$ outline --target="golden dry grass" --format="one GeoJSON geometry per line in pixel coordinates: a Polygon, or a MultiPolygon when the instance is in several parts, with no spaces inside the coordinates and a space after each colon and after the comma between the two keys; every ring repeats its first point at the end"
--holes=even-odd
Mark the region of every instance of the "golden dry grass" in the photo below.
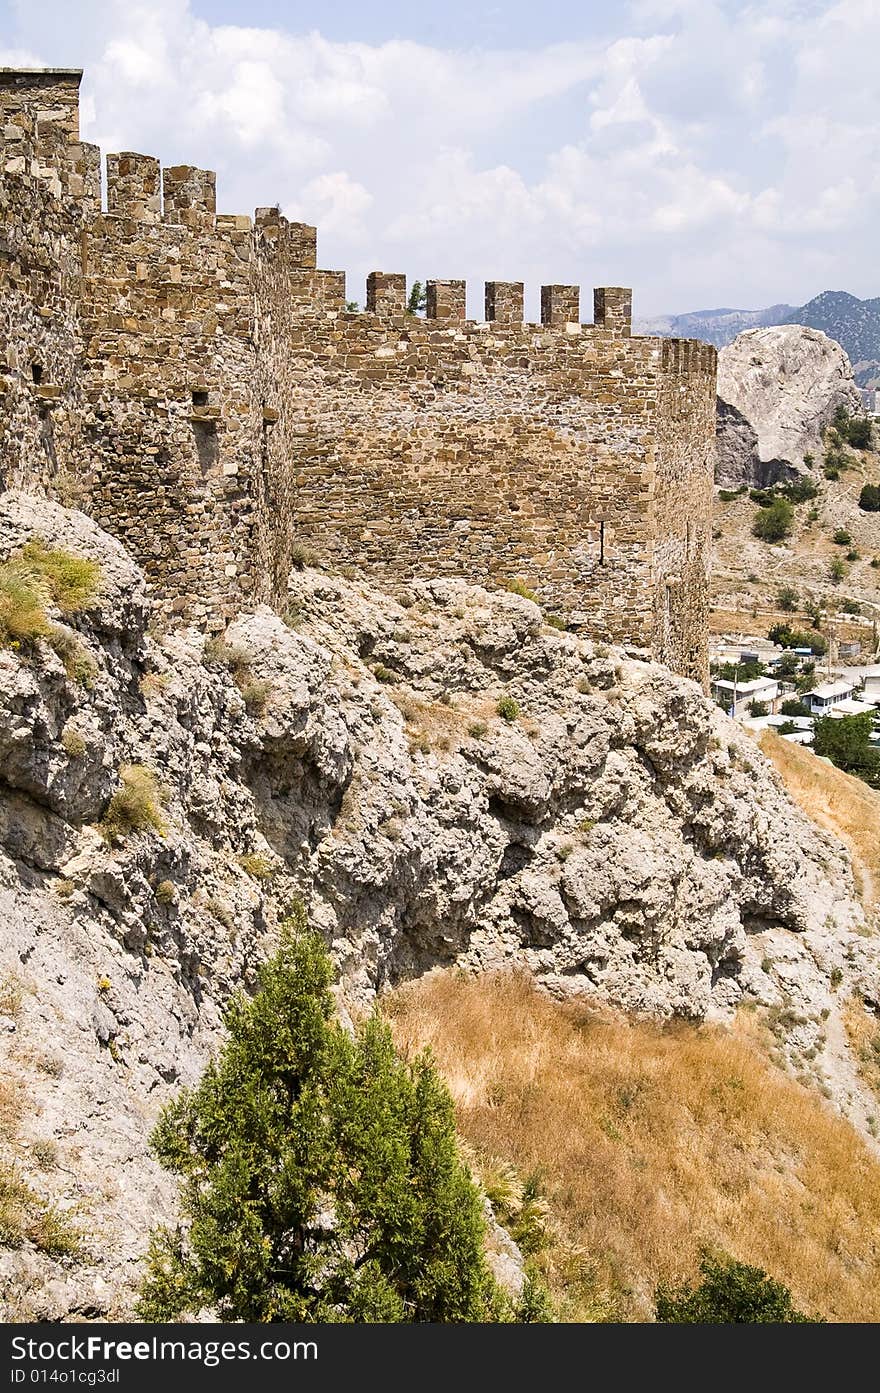
{"type": "Polygon", "coordinates": [[[858,779],[817,758],[811,751],[787,741],[768,730],[761,733],[760,745],[781,776],[790,795],[806,814],[821,827],[840,837],[851,853],[858,890],[867,908],[880,904],[880,793],[858,779]]]}
{"type": "Polygon", "coordinates": [[[857,1061],[860,1073],[880,1101],[880,1022],[859,996],[853,996],[844,1004],[843,1021],[849,1043],[857,1061]]]}
{"type": "Polygon", "coordinates": [[[430,1046],[455,1098],[461,1135],[477,1155],[512,1164],[520,1175],[541,1174],[558,1239],[542,1259],[547,1278],[564,1314],[571,1318],[650,1318],[655,1284],[694,1277],[701,1245],[711,1245],[764,1269],[789,1286],[800,1309],[836,1320],[880,1321],[880,1165],[853,1129],[812,1094],[778,1071],[750,1038],[747,1019],[732,1030],[681,1025],[665,1028],[550,1000],[523,975],[496,974],[475,978],[437,972],[401,989],[386,1002],[401,1047],[430,1046]]]}

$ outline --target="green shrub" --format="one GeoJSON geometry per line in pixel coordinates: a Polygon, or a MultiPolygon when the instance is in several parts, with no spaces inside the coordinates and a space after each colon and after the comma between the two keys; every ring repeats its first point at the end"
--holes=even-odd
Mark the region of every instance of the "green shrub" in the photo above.
{"type": "Polygon", "coordinates": [[[851,535],[845,528],[839,528],[834,531],[831,539],[834,544],[840,546],[849,546],[852,540],[851,535]]]}
{"type": "Polygon", "coordinates": [[[817,497],[819,490],[814,480],[802,476],[781,486],[779,490],[780,494],[793,504],[800,504],[817,497]]]}
{"type": "Polygon", "coordinates": [[[859,616],[862,611],[860,603],[852,598],[844,598],[840,604],[840,610],[843,613],[859,616]]]}
{"type": "Polygon", "coordinates": [[[717,1257],[705,1255],[700,1264],[701,1281],[695,1286],[683,1285],[675,1290],[662,1285],[656,1291],[655,1310],[657,1322],[668,1323],[729,1324],[736,1323],[821,1323],[818,1319],[805,1315],[794,1307],[790,1291],[782,1284],[769,1276],[761,1269],[744,1264],[725,1256],[717,1257]]]}
{"type": "Polygon", "coordinates": [[[729,503],[742,496],[746,491],[746,487],[743,486],[733,490],[723,488],[719,489],[718,496],[720,500],[725,503],[729,503]]]}
{"type": "Polygon", "coordinates": [[[858,505],[861,510],[875,512],[880,511],[880,486],[871,484],[865,484],[861,490],[858,501],[858,505]]]}
{"type": "Polygon", "coordinates": [[[568,627],[567,622],[564,618],[555,614],[547,614],[544,618],[544,622],[555,629],[564,631],[568,627]]]}
{"type": "Polygon", "coordinates": [[[797,724],[793,721],[788,720],[783,722],[776,728],[779,735],[786,735],[795,733],[799,730],[797,724]]]}
{"type": "Polygon", "coordinates": [[[154,773],[143,765],[128,765],[120,768],[119,777],[121,786],[112,796],[101,824],[105,837],[111,842],[122,839],[131,833],[152,830],[161,836],[166,831],[161,809],[162,800],[159,783],[154,773]]]}
{"type": "Polygon", "coordinates": [[[748,704],[749,713],[753,717],[762,717],[769,714],[769,708],[766,702],[756,699],[752,699],[748,704]]]}
{"type": "Polygon", "coordinates": [[[834,583],[838,583],[846,576],[847,572],[846,564],[841,556],[837,555],[832,557],[829,566],[829,576],[834,583]]]}
{"type": "Polygon", "coordinates": [[[471,738],[478,739],[484,738],[487,733],[488,727],[483,721],[478,721],[470,724],[468,728],[468,734],[471,738]]]}
{"type": "Polygon", "coordinates": [[[777,593],[777,603],[780,609],[786,612],[795,612],[798,607],[799,599],[798,592],[789,586],[782,586],[777,593]]]}
{"type": "Polygon", "coordinates": [[[752,531],[757,538],[771,543],[781,541],[789,536],[792,528],[794,515],[792,506],[786,499],[777,498],[768,506],[760,509],[753,522],[752,531]]]}
{"type": "Polygon", "coordinates": [[[781,714],[791,717],[797,716],[802,717],[808,716],[810,713],[806,704],[797,699],[790,698],[783,701],[780,708],[781,714]]]}
{"type": "Polygon", "coordinates": [[[507,723],[511,723],[516,720],[520,713],[520,707],[517,701],[509,695],[504,695],[498,701],[496,707],[497,714],[507,723]]]}
{"type": "Polygon", "coordinates": [[[229,1039],[194,1091],[185,1090],[167,1106],[152,1136],[153,1149],[164,1167],[181,1177],[182,1228],[157,1228],[152,1235],[138,1311],[141,1320],[166,1321],[211,1307],[225,1321],[439,1322],[492,1321],[504,1318],[506,1304],[489,1272],[484,1253],[485,1224],[479,1194],[457,1150],[452,1099],[427,1055],[399,1058],[387,1026],[376,1014],[350,1034],[333,1019],[332,972],[326,950],[317,938],[304,934],[302,920],[286,928],[280,950],[261,970],[257,995],[236,998],[225,1013],[229,1039]]]}
{"type": "Polygon", "coordinates": [[[827,650],[827,642],[819,632],[794,630],[788,624],[780,623],[773,626],[767,634],[771,642],[778,644],[785,648],[811,648],[815,654],[823,655],[827,650]]]}
{"type": "Polygon", "coordinates": [[[786,650],[780,656],[775,666],[775,674],[781,677],[791,677],[797,672],[799,665],[799,658],[792,650],[786,650]]]}
{"type": "Polygon", "coordinates": [[[387,667],[380,663],[373,668],[373,674],[377,681],[383,684],[393,684],[397,682],[397,675],[387,667]]]}

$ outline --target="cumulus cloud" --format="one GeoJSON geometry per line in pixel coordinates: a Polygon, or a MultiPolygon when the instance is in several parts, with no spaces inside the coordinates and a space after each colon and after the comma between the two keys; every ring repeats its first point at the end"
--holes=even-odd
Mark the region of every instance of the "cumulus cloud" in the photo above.
{"type": "Polygon", "coordinates": [[[522,49],[445,50],[406,40],[343,43],[313,32],[211,24],[193,14],[186,0],[81,0],[14,0],[15,22],[0,36],[5,64],[83,64],[83,134],[108,149],[132,149],[216,168],[221,209],[237,212],[277,201],[290,216],[318,223],[320,264],[346,269],[351,297],[363,299],[363,277],[376,266],[413,276],[467,276],[472,312],[479,312],[482,278],[526,279],[531,314],[540,281],[580,281],[587,295],[593,284],[633,284],[642,314],[727,303],[745,306],[805,298],[828,286],[875,295],[875,230],[880,212],[880,95],[876,78],[880,9],[872,0],[648,0],[614,10],[612,36],[522,49]]]}

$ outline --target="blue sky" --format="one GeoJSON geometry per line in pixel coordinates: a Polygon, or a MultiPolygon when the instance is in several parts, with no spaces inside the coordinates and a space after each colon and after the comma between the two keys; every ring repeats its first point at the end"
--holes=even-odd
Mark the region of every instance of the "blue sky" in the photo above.
{"type": "Polygon", "coordinates": [[[596,284],[629,284],[641,315],[723,305],[750,307],[786,300],[797,304],[825,288],[880,294],[876,249],[880,210],[880,4],[875,0],[644,0],[618,4],[552,0],[506,3],[275,3],[259,0],[0,0],[0,62],[83,66],[83,135],[108,150],[129,149],[217,169],[220,211],[243,212],[277,201],[290,216],[319,225],[319,264],[348,272],[349,296],[361,300],[368,270],[404,271],[412,278],[467,276],[471,313],[480,314],[483,279],[524,279],[531,316],[542,281],[580,282],[586,318],[596,284]]]}

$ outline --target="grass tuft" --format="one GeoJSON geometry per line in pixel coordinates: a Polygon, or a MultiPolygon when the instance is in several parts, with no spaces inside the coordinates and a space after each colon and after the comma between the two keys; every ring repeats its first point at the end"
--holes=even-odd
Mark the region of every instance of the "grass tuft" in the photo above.
{"type": "Polygon", "coordinates": [[[162,836],[165,832],[165,823],[161,812],[162,798],[158,779],[153,772],[143,765],[127,765],[119,770],[120,787],[112,797],[101,825],[105,838],[111,842],[121,840],[132,833],[151,830],[162,836]]]}

